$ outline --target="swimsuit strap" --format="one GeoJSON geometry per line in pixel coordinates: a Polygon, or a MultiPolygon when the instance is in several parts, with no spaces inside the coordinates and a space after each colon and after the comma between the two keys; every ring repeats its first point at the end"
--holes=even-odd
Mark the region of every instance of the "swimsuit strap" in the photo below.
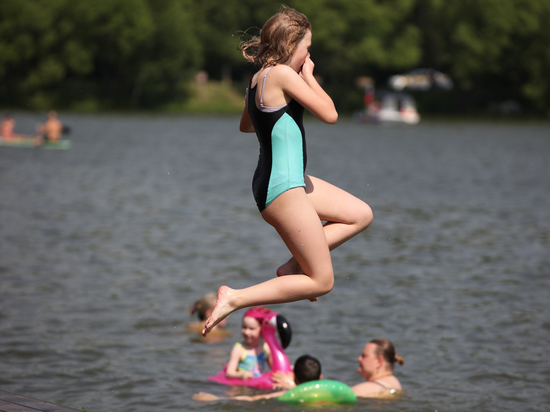
{"type": "Polygon", "coordinates": [[[371,381],[371,382],[379,385],[388,391],[388,393],[393,394],[394,394],[398,391],[396,389],[390,388],[389,388],[385,385],[380,382],[376,381],[371,381]]]}
{"type": "Polygon", "coordinates": [[[248,354],[247,350],[240,342],[236,342],[234,346],[240,346],[243,352],[242,357],[241,355],[240,361],[244,361],[246,358],[248,354]]]}
{"type": "Polygon", "coordinates": [[[268,73],[273,66],[269,66],[266,71],[264,75],[262,86],[262,88],[260,98],[260,107],[264,107],[263,100],[263,94],[265,87],[266,78],[268,73]]]}

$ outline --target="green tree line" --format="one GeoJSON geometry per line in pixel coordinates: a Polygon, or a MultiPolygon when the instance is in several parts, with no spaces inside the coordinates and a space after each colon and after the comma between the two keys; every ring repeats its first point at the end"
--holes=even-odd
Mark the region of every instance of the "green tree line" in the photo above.
{"type": "MultiPolygon", "coordinates": [[[[245,30],[253,35],[282,3],[263,0],[3,0],[0,9],[0,105],[5,108],[87,108],[104,110],[126,108],[162,108],[171,103],[186,101],[190,95],[190,87],[197,72],[205,70],[213,80],[229,80],[240,90],[253,68],[246,63],[236,48],[245,30]]],[[[312,57],[327,89],[341,109],[350,111],[360,105],[362,91],[355,82],[359,76],[372,76],[378,88],[385,88],[389,76],[421,67],[436,69],[450,75],[455,86],[451,92],[433,91],[415,94],[426,111],[464,113],[486,108],[490,102],[513,100],[530,113],[550,116],[550,1],[543,0],[297,0],[284,3],[308,15],[313,27],[312,57]]]]}

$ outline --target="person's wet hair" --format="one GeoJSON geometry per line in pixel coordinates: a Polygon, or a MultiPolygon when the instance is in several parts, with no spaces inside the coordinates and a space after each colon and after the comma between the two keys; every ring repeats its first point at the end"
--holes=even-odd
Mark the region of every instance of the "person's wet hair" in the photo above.
{"type": "Polygon", "coordinates": [[[320,379],[321,373],[321,365],[319,361],[315,358],[309,355],[301,355],[296,361],[294,365],[294,371],[296,384],[298,384],[320,379]]]}
{"type": "Polygon", "coordinates": [[[208,293],[195,302],[193,306],[191,306],[189,310],[191,314],[198,313],[199,320],[203,321],[207,319],[206,312],[209,309],[214,309],[216,302],[216,295],[213,293],[208,293]]]}
{"type": "Polygon", "coordinates": [[[396,353],[395,348],[392,342],[386,339],[375,339],[370,341],[370,343],[374,343],[376,345],[375,356],[383,356],[386,361],[390,364],[393,370],[395,362],[399,363],[400,365],[404,365],[404,358],[396,353]]]}

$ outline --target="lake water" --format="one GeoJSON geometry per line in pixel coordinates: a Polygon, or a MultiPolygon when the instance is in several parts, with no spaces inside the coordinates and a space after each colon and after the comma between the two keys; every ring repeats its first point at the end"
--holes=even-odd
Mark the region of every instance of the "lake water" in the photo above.
{"type": "MultiPolygon", "coordinates": [[[[205,380],[224,366],[234,341],[240,340],[241,310],[230,317],[228,328],[234,335],[223,343],[207,344],[184,326],[193,320],[187,309],[201,294],[216,290],[221,283],[240,288],[268,279],[289,255],[278,236],[259,216],[249,188],[258,152],[255,135],[238,133],[238,117],[98,116],[60,114],[71,129],[72,149],[65,151],[0,147],[0,389],[89,411],[262,411],[303,410],[274,400],[258,403],[223,402],[200,404],[190,398],[199,390],[221,395],[228,388],[205,380]]],[[[332,127],[307,118],[309,172],[346,189],[369,203],[376,215],[371,228],[333,252],[336,280],[335,289],[315,303],[300,302],[270,307],[290,319],[294,335],[287,353],[292,362],[306,352],[322,360],[324,377],[352,384],[360,382],[356,359],[365,343],[374,338],[389,338],[407,362],[394,370],[407,394],[394,401],[360,400],[354,406],[313,408],[332,411],[548,411],[550,403],[550,363],[547,356],[550,333],[550,124],[425,122],[413,127],[360,125],[344,120],[332,127]]],[[[31,132],[44,115],[14,113],[19,133],[31,132]]]]}

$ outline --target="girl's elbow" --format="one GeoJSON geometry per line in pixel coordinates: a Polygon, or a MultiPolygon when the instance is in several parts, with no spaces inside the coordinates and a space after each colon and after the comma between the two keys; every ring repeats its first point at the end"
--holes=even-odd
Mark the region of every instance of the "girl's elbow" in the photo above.
{"type": "Polygon", "coordinates": [[[336,123],[338,119],[338,115],[337,111],[333,111],[335,112],[326,115],[324,119],[324,122],[328,124],[334,124],[336,123]]]}

